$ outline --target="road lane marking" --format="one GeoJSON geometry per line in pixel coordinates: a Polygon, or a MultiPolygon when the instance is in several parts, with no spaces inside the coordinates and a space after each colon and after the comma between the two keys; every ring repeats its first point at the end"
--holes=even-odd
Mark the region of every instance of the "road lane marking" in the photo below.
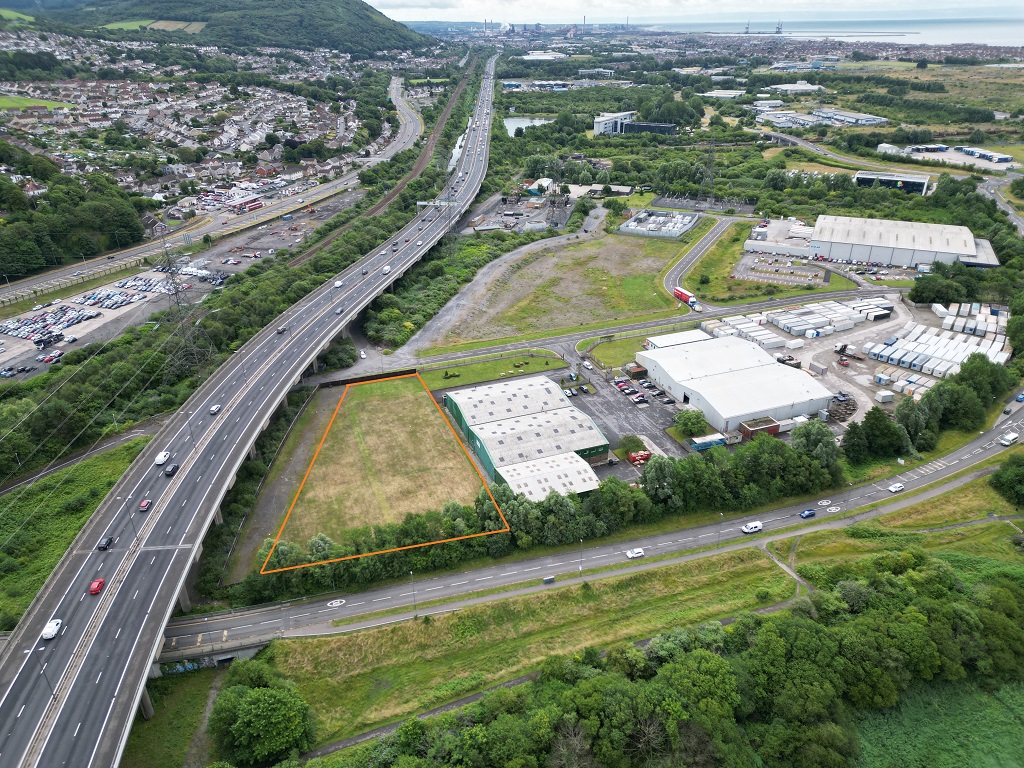
{"type": "Polygon", "coordinates": [[[376,602],[385,600],[392,599],[389,595],[385,597],[377,598],[372,600],[372,602],[376,602]]]}
{"type": "Polygon", "coordinates": [[[469,583],[467,579],[466,581],[459,582],[451,584],[452,587],[462,585],[469,583]]]}
{"type": "Polygon", "coordinates": [[[519,572],[508,572],[500,574],[500,576],[508,576],[517,574],[519,572]]]}
{"type": "Polygon", "coordinates": [[[524,572],[534,571],[543,568],[543,566],[537,566],[539,567],[527,568],[529,569],[524,569],[524,572]]]}
{"type": "Polygon", "coordinates": [[[475,579],[475,581],[479,581],[492,579],[494,577],[492,576],[485,576],[487,577],[482,577],[475,579]]]}

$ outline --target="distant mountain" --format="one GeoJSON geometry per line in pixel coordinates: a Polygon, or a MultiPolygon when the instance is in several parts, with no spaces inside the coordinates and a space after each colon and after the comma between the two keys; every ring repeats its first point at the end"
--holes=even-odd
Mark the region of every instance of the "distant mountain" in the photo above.
{"type": "MultiPolygon", "coordinates": [[[[84,27],[97,28],[112,24],[148,20],[194,23],[185,31],[169,31],[176,36],[193,42],[242,47],[249,46],[271,46],[308,49],[317,48],[333,48],[347,53],[367,55],[379,50],[423,48],[435,41],[387,17],[361,0],[76,0],[42,0],[43,15],[84,27]]],[[[122,28],[121,33],[145,37],[153,32],[145,29],[127,32],[122,28]]],[[[7,1],[4,5],[14,6],[19,3],[7,1]]],[[[40,16],[38,4],[34,12],[40,16]]]]}

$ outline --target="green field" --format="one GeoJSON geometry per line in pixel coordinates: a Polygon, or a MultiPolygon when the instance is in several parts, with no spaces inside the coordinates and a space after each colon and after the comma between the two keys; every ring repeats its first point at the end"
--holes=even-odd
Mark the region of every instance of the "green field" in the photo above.
{"type": "Polygon", "coordinates": [[[0,8],[0,18],[8,20],[35,21],[34,17],[20,13],[16,11],[4,8],[0,8]]]}
{"type": "Polygon", "coordinates": [[[32,106],[44,106],[49,109],[69,107],[72,105],[64,103],[26,97],[4,95],[0,97],[0,109],[21,108],[32,106]]]}
{"type": "MultiPolygon", "coordinates": [[[[121,764],[133,768],[181,768],[185,761],[189,746],[202,721],[204,710],[211,690],[218,676],[223,674],[221,670],[205,669],[193,672],[171,675],[148,681],[147,685],[154,707],[154,718],[147,721],[137,714],[131,729],[121,764]]],[[[202,759],[198,765],[206,765],[211,757],[207,754],[194,756],[202,759]]]]}
{"type": "Polygon", "coordinates": [[[793,596],[794,582],[758,550],[748,549],[653,570],[496,602],[431,617],[431,622],[407,622],[349,634],[315,639],[274,641],[269,657],[276,668],[296,685],[317,716],[317,740],[323,744],[433,707],[536,668],[545,657],[624,640],[638,640],[670,628],[690,625],[793,596]],[[754,595],[761,587],[767,590],[766,600],[760,601],[754,595]]]}
{"type": "Polygon", "coordinates": [[[968,521],[984,519],[990,514],[1003,516],[1016,514],[1014,506],[1001,496],[991,487],[988,477],[980,477],[936,498],[921,502],[882,516],[878,520],[882,525],[896,528],[911,529],[937,527],[968,521]]]}
{"type": "Polygon", "coordinates": [[[153,19],[149,19],[147,20],[130,20],[110,23],[103,26],[104,29],[125,30],[137,30],[147,27],[157,21],[153,19]]]}
{"type": "Polygon", "coordinates": [[[283,539],[301,543],[322,532],[338,544],[353,530],[388,523],[400,523],[407,514],[439,509],[450,500],[471,505],[483,482],[433,401],[416,376],[348,386],[327,434],[305,435],[306,439],[321,443],[284,528],[283,539]]]}
{"type": "Polygon", "coordinates": [[[434,390],[455,387],[459,387],[521,375],[544,374],[567,367],[566,363],[558,356],[545,350],[534,350],[537,356],[523,354],[513,357],[506,356],[498,359],[484,360],[467,364],[459,364],[456,360],[440,369],[419,372],[430,390],[434,390]],[[445,378],[446,372],[450,377],[445,378]]]}
{"type": "Polygon", "coordinates": [[[996,691],[986,691],[969,683],[933,682],[908,692],[896,709],[861,713],[856,725],[861,754],[856,763],[857,768],[1016,768],[1024,767],[1024,751],[1021,747],[1020,733],[1024,717],[1024,682],[1008,683],[996,691]]]}
{"type": "Polygon", "coordinates": [[[727,306],[762,301],[771,296],[780,299],[811,297],[816,293],[855,289],[857,285],[848,279],[833,273],[828,284],[818,285],[811,289],[783,284],[776,285],[750,280],[735,279],[731,277],[743,253],[743,247],[751,226],[745,223],[736,223],[729,227],[718,240],[700,259],[688,274],[685,283],[687,287],[697,293],[698,297],[710,304],[727,306]],[[697,281],[705,275],[711,281],[703,284],[697,281]]]}
{"type": "MultiPolygon", "coordinates": [[[[0,497],[0,541],[8,542],[0,555],[0,572],[3,576],[0,592],[0,630],[12,629],[74,539],[109,491],[120,478],[148,441],[147,437],[133,440],[122,446],[95,457],[87,459],[0,497]]],[[[87,584],[82,582],[83,594],[87,584]]]]}

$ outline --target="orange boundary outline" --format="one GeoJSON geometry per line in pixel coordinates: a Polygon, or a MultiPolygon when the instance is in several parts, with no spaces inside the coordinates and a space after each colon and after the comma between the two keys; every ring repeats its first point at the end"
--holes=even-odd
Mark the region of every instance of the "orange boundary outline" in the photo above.
{"type": "Polygon", "coordinates": [[[346,385],[300,485],[278,532],[272,547],[259,571],[260,575],[265,575],[394,552],[419,548],[444,543],[509,532],[510,526],[488,487],[486,479],[473,461],[466,447],[418,372],[381,378],[346,385]],[[300,496],[304,486],[348,392],[350,387],[412,377],[417,378],[458,443],[470,464],[481,478],[483,486],[495,507],[505,527],[499,530],[482,532],[418,544],[408,545],[372,552],[329,559],[311,563],[267,570],[267,565],[277,547],[289,518],[300,496]]]}

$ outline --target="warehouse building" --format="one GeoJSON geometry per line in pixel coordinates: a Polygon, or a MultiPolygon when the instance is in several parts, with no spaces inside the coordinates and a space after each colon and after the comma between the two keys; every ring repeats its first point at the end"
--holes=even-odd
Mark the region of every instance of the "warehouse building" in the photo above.
{"type": "Polygon", "coordinates": [[[590,417],[572,406],[559,386],[545,376],[533,376],[472,387],[448,393],[444,399],[453,422],[460,428],[483,469],[491,479],[507,483],[533,500],[544,499],[553,488],[562,492],[590,490],[597,487],[598,478],[589,464],[607,461],[609,442],[590,417]]]}
{"type": "MultiPolygon", "coordinates": [[[[682,404],[688,404],[701,411],[712,428],[723,434],[738,429],[741,423],[766,417],[781,421],[801,416],[814,416],[829,405],[833,395],[807,372],[779,364],[772,355],[756,344],[736,337],[727,336],[644,351],[637,353],[637,361],[648,370],[648,378],[682,404]]],[[[658,345],[658,336],[648,341],[658,345]]]]}
{"type": "MultiPolygon", "coordinates": [[[[876,183],[883,187],[925,195],[929,187],[929,176],[921,174],[897,173],[869,171],[858,171],[854,176],[854,182],[859,186],[872,186],[876,183]]],[[[878,153],[897,154],[905,153],[898,148],[883,144],[878,146],[878,153]],[[882,149],[890,146],[892,150],[882,149]]]]}
{"type": "Polygon", "coordinates": [[[939,262],[950,263],[958,260],[968,266],[983,267],[996,267],[999,263],[988,240],[977,239],[967,227],[926,223],[868,219],[823,215],[817,219],[809,245],[811,258],[819,256],[827,259],[877,262],[886,265],[913,267],[939,262]]]}

